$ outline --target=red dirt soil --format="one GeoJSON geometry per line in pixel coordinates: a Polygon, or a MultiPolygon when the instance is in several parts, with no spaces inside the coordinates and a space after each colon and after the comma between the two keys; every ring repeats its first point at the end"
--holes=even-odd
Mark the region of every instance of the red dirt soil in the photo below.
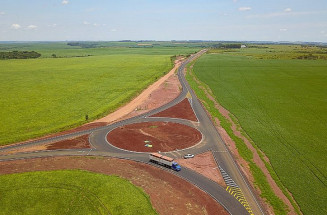
{"type": "Polygon", "coordinates": [[[185,119],[193,121],[198,121],[190,104],[187,98],[184,99],[184,100],[176,105],[165,110],[159,113],[152,115],[152,117],[163,117],[178,118],[185,119]]]}
{"type": "Polygon", "coordinates": [[[118,175],[130,181],[135,185],[142,188],[150,197],[150,200],[153,206],[159,214],[164,215],[178,214],[179,215],[226,215],[228,214],[223,207],[207,194],[188,182],[172,174],[149,165],[132,161],[101,157],[54,157],[50,158],[40,158],[21,160],[0,162],[0,174],[6,174],[19,173],[29,171],[44,171],[66,169],[80,169],[110,175],[118,175]]]}
{"type": "Polygon", "coordinates": [[[214,181],[224,187],[226,187],[226,185],[222,176],[220,172],[212,154],[210,151],[204,153],[196,155],[191,159],[177,159],[176,161],[182,166],[184,166],[197,172],[214,181]]]}
{"type": "Polygon", "coordinates": [[[11,154],[24,152],[28,152],[46,150],[68,149],[80,149],[91,148],[91,146],[88,141],[89,135],[82,135],[84,136],[74,137],[75,138],[60,141],[41,145],[31,146],[23,146],[17,149],[14,149],[6,151],[0,152],[0,155],[5,154],[11,154]]]}
{"type": "Polygon", "coordinates": [[[89,135],[82,135],[84,136],[77,137],[73,139],[70,139],[48,144],[46,149],[48,150],[65,149],[78,149],[91,148],[90,144],[89,143],[89,138],[88,140],[89,135]]]}
{"type": "Polygon", "coordinates": [[[163,151],[161,152],[173,151],[177,149],[182,149],[190,147],[200,142],[202,138],[202,134],[197,130],[191,127],[181,124],[169,122],[146,122],[144,123],[138,123],[132,124],[117,128],[113,130],[108,134],[107,138],[108,142],[116,147],[131,151],[144,152],[154,152],[163,151]],[[146,147],[145,144],[152,144],[152,148],[146,147]]]}

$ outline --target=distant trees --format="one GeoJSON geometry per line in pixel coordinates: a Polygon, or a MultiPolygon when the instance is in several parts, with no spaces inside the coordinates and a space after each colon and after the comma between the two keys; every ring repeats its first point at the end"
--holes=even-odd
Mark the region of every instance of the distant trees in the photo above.
{"type": "Polygon", "coordinates": [[[95,48],[99,46],[99,44],[94,42],[68,42],[67,45],[72,46],[78,46],[82,48],[95,48]]]}
{"type": "Polygon", "coordinates": [[[241,48],[241,44],[233,43],[231,44],[222,44],[221,48],[238,49],[240,49],[241,48]]]}
{"type": "Polygon", "coordinates": [[[25,59],[34,58],[38,58],[42,55],[41,54],[34,51],[12,51],[10,52],[0,52],[0,58],[1,60],[10,59],[25,59]]]}

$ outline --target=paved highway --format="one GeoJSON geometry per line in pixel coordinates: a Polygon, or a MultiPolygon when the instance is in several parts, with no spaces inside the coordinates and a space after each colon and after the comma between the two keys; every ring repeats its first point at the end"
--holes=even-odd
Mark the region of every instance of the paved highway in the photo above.
{"type": "MultiPolygon", "coordinates": [[[[198,129],[203,134],[203,139],[201,143],[190,149],[164,153],[175,158],[181,157],[185,153],[191,153],[198,154],[205,151],[212,151],[220,170],[224,172],[224,178],[227,185],[231,185],[231,188],[236,189],[241,191],[241,195],[237,194],[237,198],[220,185],[193,171],[184,167],[181,172],[175,172],[171,170],[163,168],[163,169],[181,177],[197,186],[201,189],[209,194],[216,200],[225,207],[230,214],[264,214],[248,186],[246,181],[218,133],[210,119],[185,79],[183,72],[186,65],[195,58],[203,54],[207,50],[203,50],[192,56],[181,65],[178,71],[178,75],[182,88],[181,94],[171,102],[147,113],[106,126],[73,133],[28,143],[24,145],[37,145],[71,138],[90,133],[89,140],[93,147],[92,149],[76,150],[58,150],[11,154],[0,156],[0,160],[6,160],[25,159],[38,157],[61,156],[74,156],[72,155],[85,156],[89,155],[96,156],[108,156],[134,160],[139,162],[143,162],[155,165],[149,162],[148,153],[138,153],[126,151],[115,147],[108,143],[106,139],[107,134],[112,130],[123,125],[142,122],[157,121],[166,121],[184,124],[198,129]],[[154,114],[160,112],[181,102],[189,92],[191,95],[190,102],[197,116],[199,122],[196,123],[181,119],[163,118],[150,117],[154,114]]],[[[0,151],[4,151],[22,147],[19,145],[13,145],[0,149],[0,151]]]]}

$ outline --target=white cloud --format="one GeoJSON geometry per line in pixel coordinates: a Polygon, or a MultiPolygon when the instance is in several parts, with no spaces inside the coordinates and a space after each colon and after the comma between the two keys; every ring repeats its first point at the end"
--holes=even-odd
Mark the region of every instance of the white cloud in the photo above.
{"type": "Polygon", "coordinates": [[[279,12],[263,14],[259,14],[251,15],[247,16],[247,18],[271,18],[275,17],[292,16],[298,16],[313,15],[317,14],[326,13],[327,11],[311,11],[295,12],[289,11],[291,12],[287,12],[283,11],[285,12],[279,12]]]}
{"type": "Polygon", "coordinates": [[[89,25],[92,24],[86,21],[84,21],[83,24],[85,25],[89,25]]]}
{"type": "Polygon", "coordinates": [[[101,24],[95,23],[94,22],[93,26],[99,26],[101,24]]]}
{"type": "Polygon", "coordinates": [[[281,28],[280,31],[283,32],[287,31],[289,29],[283,28],[281,28]]]}
{"type": "Polygon", "coordinates": [[[253,8],[249,7],[241,7],[237,10],[242,11],[249,11],[253,8]]]}
{"type": "Polygon", "coordinates": [[[67,0],[62,0],[62,4],[65,5],[69,4],[69,1],[67,0]]]}
{"type": "Polygon", "coordinates": [[[284,12],[291,12],[293,10],[291,8],[288,8],[284,9],[284,12]]]}
{"type": "Polygon", "coordinates": [[[17,24],[13,24],[12,23],[11,28],[16,30],[21,28],[21,25],[17,24]]]}
{"type": "Polygon", "coordinates": [[[113,32],[117,32],[117,29],[112,29],[109,31],[113,32]]]}
{"type": "Polygon", "coordinates": [[[35,25],[30,25],[26,27],[28,28],[27,29],[33,30],[37,29],[37,26],[35,25]]]}
{"type": "Polygon", "coordinates": [[[53,28],[57,26],[57,24],[55,23],[53,24],[49,24],[48,27],[53,27],[53,28]]]}
{"type": "Polygon", "coordinates": [[[2,11],[0,11],[0,15],[5,15],[6,13],[2,11]]]}

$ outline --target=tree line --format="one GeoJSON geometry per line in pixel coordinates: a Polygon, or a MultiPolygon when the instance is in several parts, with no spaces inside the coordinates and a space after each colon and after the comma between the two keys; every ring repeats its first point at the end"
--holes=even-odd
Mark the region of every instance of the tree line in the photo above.
{"type": "Polygon", "coordinates": [[[0,52],[0,59],[4,60],[9,59],[25,59],[34,58],[38,58],[42,55],[41,54],[34,51],[11,51],[9,52],[0,52]]]}

